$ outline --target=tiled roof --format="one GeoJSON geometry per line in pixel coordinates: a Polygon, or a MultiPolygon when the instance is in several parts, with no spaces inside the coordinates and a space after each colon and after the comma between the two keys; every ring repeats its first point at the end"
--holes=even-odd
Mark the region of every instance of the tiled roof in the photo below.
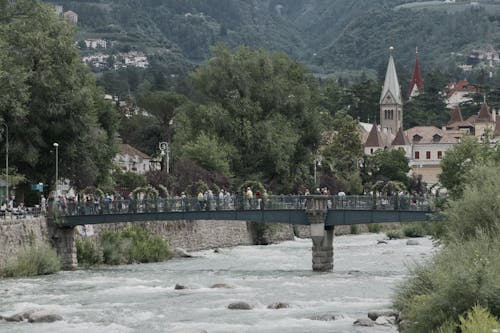
{"type": "Polygon", "coordinates": [[[392,146],[406,146],[410,144],[410,143],[405,133],[404,132],[402,127],[400,127],[392,143],[392,146]]]}
{"type": "Polygon", "coordinates": [[[461,112],[461,110],[459,106],[456,106],[453,111],[452,111],[450,120],[447,125],[451,125],[458,122],[463,122],[463,118],[461,112]]]}
{"type": "Polygon", "coordinates": [[[405,132],[410,141],[417,135],[420,137],[419,144],[447,143],[458,143],[458,140],[454,137],[448,134],[444,131],[436,127],[432,126],[418,126],[409,129],[405,132]],[[436,134],[441,138],[436,140],[437,137],[436,134]]]}
{"type": "Polygon", "coordinates": [[[488,105],[487,105],[485,101],[481,106],[481,108],[477,118],[477,121],[482,122],[487,122],[492,121],[491,115],[489,111],[488,105]]]}
{"type": "Polygon", "coordinates": [[[120,144],[119,146],[120,154],[125,155],[132,156],[136,156],[140,157],[144,159],[150,159],[152,158],[148,155],[131,146],[127,144],[120,144]]]}
{"type": "Polygon", "coordinates": [[[376,122],[374,122],[374,123],[365,143],[365,147],[382,147],[384,146],[383,141],[377,126],[376,122]]]}
{"type": "Polygon", "coordinates": [[[471,84],[466,80],[462,80],[458,82],[448,91],[448,98],[452,95],[457,92],[467,92],[471,93],[478,92],[479,90],[475,85],[471,84]]]}

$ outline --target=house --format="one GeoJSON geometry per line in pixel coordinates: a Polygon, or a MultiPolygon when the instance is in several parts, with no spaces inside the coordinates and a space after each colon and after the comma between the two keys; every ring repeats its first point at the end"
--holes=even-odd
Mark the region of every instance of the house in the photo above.
{"type": "Polygon", "coordinates": [[[102,39],[85,39],[84,42],[87,48],[93,48],[91,49],[102,48],[106,48],[107,46],[107,41],[102,39]]]}
{"type": "Polygon", "coordinates": [[[479,88],[474,85],[469,83],[468,81],[464,79],[454,84],[450,84],[447,88],[448,90],[447,94],[446,99],[447,108],[453,109],[461,103],[467,102],[473,100],[472,95],[479,92],[479,88]]]}
{"type": "Polygon", "coordinates": [[[63,17],[69,21],[70,22],[76,25],[78,22],[78,16],[75,12],[71,11],[67,11],[63,13],[63,17]]]}
{"type": "Polygon", "coordinates": [[[131,146],[127,144],[120,144],[119,149],[119,153],[115,156],[114,161],[120,168],[123,172],[132,172],[138,174],[143,174],[151,170],[151,164],[152,158],[148,155],[131,146]]]}

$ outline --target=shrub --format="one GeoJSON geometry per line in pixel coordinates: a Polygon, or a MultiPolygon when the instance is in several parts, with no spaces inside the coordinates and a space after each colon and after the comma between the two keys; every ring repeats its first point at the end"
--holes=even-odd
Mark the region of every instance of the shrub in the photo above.
{"type": "Polygon", "coordinates": [[[102,251],[97,243],[86,239],[76,240],[77,256],[78,264],[84,267],[88,267],[102,263],[102,251]]]}
{"type": "Polygon", "coordinates": [[[402,231],[405,237],[409,237],[411,238],[418,237],[422,237],[426,235],[427,234],[424,227],[422,223],[418,222],[413,222],[411,223],[403,224],[402,231]]]}
{"type": "Polygon", "coordinates": [[[458,323],[459,317],[463,315],[477,304],[490,309],[491,314],[498,317],[500,313],[500,304],[497,299],[500,294],[500,258],[498,254],[500,250],[500,239],[488,241],[488,236],[480,238],[463,243],[459,242],[451,243],[443,249],[427,264],[416,266],[412,271],[413,276],[401,284],[396,291],[394,306],[402,313],[402,317],[412,322],[412,326],[405,332],[416,333],[425,333],[432,332],[440,328],[442,332],[448,332],[442,328],[448,322],[458,323]]]}
{"type": "Polygon", "coordinates": [[[382,228],[380,224],[374,223],[372,224],[368,224],[368,231],[371,233],[378,233],[380,232],[382,228]]]}
{"type": "Polygon", "coordinates": [[[157,262],[167,259],[172,255],[167,242],[159,236],[152,235],[143,229],[136,227],[132,227],[118,232],[106,232],[101,237],[101,243],[103,254],[104,263],[113,265],[137,262],[157,262]]]}
{"type": "Polygon", "coordinates": [[[385,232],[387,237],[390,239],[398,239],[402,238],[402,231],[399,229],[392,229],[394,230],[389,230],[385,232]]]}
{"type": "Polygon", "coordinates": [[[500,321],[493,317],[489,311],[478,305],[476,305],[469,311],[465,317],[461,316],[459,317],[460,325],[460,329],[462,333],[491,333],[495,329],[500,329],[500,321]]]}
{"type": "Polygon", "coordinates": [[[60,261],[55,250],[48,245],[44,244],[38,244],[26,248],[19,252],[19,253],[15,259],[7,263],[0,273],[1,276],[10,277],[22,277],[51,274],[60,270],[60,261]]]}
{"type": "Polygon", "coordinates": [[[353,234],[358,234],[360,233],[358,225],[350,225],[350,233],[353,234]]]}

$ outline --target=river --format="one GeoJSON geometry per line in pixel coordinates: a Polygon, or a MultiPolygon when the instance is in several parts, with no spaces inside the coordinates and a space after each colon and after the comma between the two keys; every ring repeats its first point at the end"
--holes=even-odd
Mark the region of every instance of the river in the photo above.
{"type": "Polygon", "coordinates": [[[205,332],[212,333],[247,332],[268,333],[275,332],[298,333],[397,332],[394,328],[381,327],[365,328],[351,326],[354,320],[366,316],[368,311],[389,308],[394,285],[407,274],[407,264],[429,258],[433,251],[432,240],[419,238],[420,245],[408,246],[405,240],[392,240],[385,244],[377,244],[377,240],[383,238],[384,234],[365,234],[334,237],[335,259],[334,273],[312,273],[311,268],[311,240],[301,239],[268,246],[245,246],[221,249],[218,254],[211,250],[196,252],[196,259],[175,259],[161,263],[118,266],[92,270],[83,270],[33,278],[0,280],[0,314],[8,315],[35,308],[43,308],[62,315],[65,320],[49,324],[9,323],[0,320],[0,332],[38,333],[71,332],[93,333],[134,332],[205,332]],[[244,301],[255,307],[251,310],[228,310],[228,303],[244,301]],[[271,310],[266,307],[275,302],[289,303],[290,308],[271,310]],[[323,321],[310,318],[327,314],[339,316],[339,320],[323,321]],[[218,283],[225,283],[233,288],[209,288],[218,283]],[[174,290],[176,284],[186,285],[190,289],[174,290]]]}

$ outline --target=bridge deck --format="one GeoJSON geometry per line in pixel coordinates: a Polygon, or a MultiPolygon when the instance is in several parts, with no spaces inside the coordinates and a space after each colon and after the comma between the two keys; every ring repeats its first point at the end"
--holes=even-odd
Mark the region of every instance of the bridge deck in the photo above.
{"type": "Polygon", "coordinates": [[[153,201],[122,200],[118,201],[89,201],[77,204],[65,204],[58,203],[57,210],[63,217],[63,225],[68,227],[76,225],[144,221],[203,220],[233,220],[309,225],[306,211],[313,203],[328,211],[325,222],[327,226],[371,223],[417,221],[430,220],[430,210],[428,201],[423,198],[400,197],[346,196],[270,196],[265,198],[248,200],[242,197],[230,197],[221,199],[205,200],[198,200],[190,198],[166,199],[160,199],[153,201]]]}

